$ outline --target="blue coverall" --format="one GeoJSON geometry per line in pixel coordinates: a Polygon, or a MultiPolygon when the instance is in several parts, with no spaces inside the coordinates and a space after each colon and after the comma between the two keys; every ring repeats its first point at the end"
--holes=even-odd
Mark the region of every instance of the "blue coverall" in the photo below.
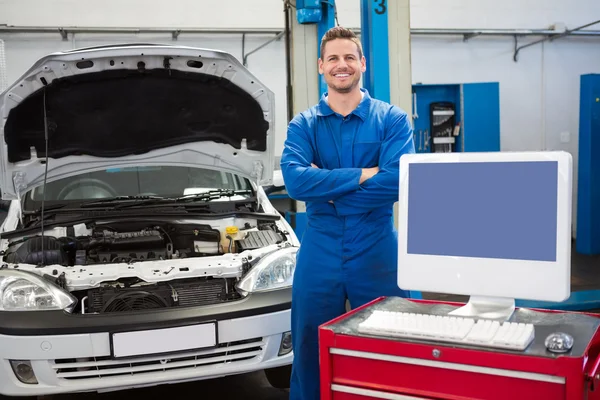
{"type": "Polygon", "coordinates": [[[281,167],[287,191],[291,198],[305,202],[308,222],[297,258],[292,294],[292,340],[294,355],[290,394],[290,400],[319,400],[319,369],[318,326],[344,313],[346,298],[356,308],[380,296],[409,296],[397,287],[397,234],[393,220],[393,204],[398,200],[399,182],[399,159],[402,154],[414,153],[413,130],[406,113],[397,107],[372,98],[366,90],[362,89],[363,98],[356,109],[346,117],[336,113],[328,106],[325,93],[317,105],[297,115],[290,123],[281,161],[281,167]],[[380,169],[375,176],[359,184],[362,168],[376,167],[380,169]]]}

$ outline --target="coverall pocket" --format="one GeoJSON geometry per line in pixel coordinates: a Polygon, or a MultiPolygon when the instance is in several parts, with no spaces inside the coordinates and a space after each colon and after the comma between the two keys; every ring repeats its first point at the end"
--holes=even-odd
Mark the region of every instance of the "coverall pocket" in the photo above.
{"type": "Polygon", "coordinates": [[[373,167],[378,166],[381,146],[381,141],[371,141],[367,142],[356,142],[354,145],[354,165],[358,168],[369,168],[373,167]]]}

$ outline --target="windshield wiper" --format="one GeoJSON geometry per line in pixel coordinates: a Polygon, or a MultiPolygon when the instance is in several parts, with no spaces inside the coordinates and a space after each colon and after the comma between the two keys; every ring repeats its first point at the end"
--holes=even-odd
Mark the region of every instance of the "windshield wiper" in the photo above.
{"type": "Polygon", "coordinates": [[[124,203],[128,205],[133,204],[139,204],[148,201],[158,201],[166,199],[166,198],[158,196],[144,195],[138,195],[134,196],[120,196],[89,201],[78,204],[77,207],[81,208],[102,206],[107,205],[124,203]]]}
{"type": "MultiPolygon", "coordinates": [[[[143,200],[144,201],[151,199],[162,199],[162,197],[156,196],[119,196],[111,198],[98,199],[77,204],[74,206],[81,208],[100,206],[106,204],[126,202],[137,201],[143,200]]],[[[44,206],[44,212],[50,212],[56,210],[68,208],[70,210],[74,210],[67,207],[75,205],[72,202],[68,202],[66,203],[62,203],[44,206]]],[[[34,216],[41,214],[42,209],[38,207],[38,209],[29,211],[27,210],[23,210],[23,215],[34,216]]]]}
{"type": "MultiPolygon", "coordinates": [[[[62,203],[64,204],[56,204],[44,207],[44,212],[50,212],[50,211],[59,209],[63,208],[69,204],[66,203],[62,203]]],[[[23,210],[23,215],[28,215],[35,216],[39,214],[41,214],[42,210],[41,208],[37,208],[39,209],[29,211],[27,210],[23,210]]]]}
{"type": "Polygon", "coordinates": [[[251,190],[216,189],[204,192],[197,193],[171,198],[155,197],[137,201],[115,205],[114,209],[119,209],[155,204],[171,204],[195,202],[206,202],[224,197],[232,197],[238,195],[245,195],[252,194],[251,190]]]}
{"type": "MultiPolygon", "coordinates": [[[[66,209],[63,211],[75,211],[78,209],[101,207],[109,207],[114,210],[126,208],[157,204],[170,204],[198,202],[207,202],[224,197],[232,197],[238,195],[252,195],[252,190],[217,189],[204,192],[197,193],[176,197],[165,197],[150,195],[119,196],[110,198],[99,199],[83,202],[78,204],[68,203],[57,204],[45,207],[43,211],[48,212],[60,209],[66,209]]],[[[33,211],[24,211],[24,215],[35,216],[41,214],[41,208],[33,211]]]]}
{"type": "Polygon", "coordinates": [[[173,200],[181,202],[182,201],[210,200],[218,199],[224,197],[232,197],[238,195],[252,194],[250,190],[244,190],[222,189],[213,190],[181,196],[174,199],[173,200]]]}

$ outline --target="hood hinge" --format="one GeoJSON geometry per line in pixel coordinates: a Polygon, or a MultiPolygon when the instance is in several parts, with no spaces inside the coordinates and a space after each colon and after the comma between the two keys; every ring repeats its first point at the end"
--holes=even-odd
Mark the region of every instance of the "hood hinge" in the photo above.
{"type": "MultiPolygon", "coordinates": [[[[263,169],[264,169],[262,162],[258,161],[254,161],[253,164],[252,176],[255,180],[257,187],[261,187],[261,181],[263,173],[263,169]]],[[[262,202],[260,196],[257,199],[257,205],[259,209],[262,208],[262,202]]]]}
{"type": "Polygon", "coordinates": [[[263,176],[263,172],[264,168],[262,162],[258,161],[254,161],[253,163],[253,167],[252,176],[257,182],[257,184],[260,182],[263,176]]]}
{"type": "Polygon", "coordinates": [[[25,181],[25,173],[23,172],[17,172],[13,173],[13,186],[16,194],[19,199],[20,199],[20,192],[27,188],[27,185],[25,181]]]}
{"type": "MultiPolygon", "coordinates": [[[[21,192],[25,190],[27,186],[25,178],[25,173],[20,171],[13,173],[13,185],[18,202],[21,204],[21,192]]],[[[20,206],[19,211],[18,218],[22,225],[23,223],[23,216],[22,211],[20,206]]]]}

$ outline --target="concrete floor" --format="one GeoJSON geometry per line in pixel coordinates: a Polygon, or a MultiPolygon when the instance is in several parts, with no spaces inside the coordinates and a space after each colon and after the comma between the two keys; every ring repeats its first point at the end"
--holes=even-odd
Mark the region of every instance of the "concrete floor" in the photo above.
{"type": "MultiPolygon", "coordinates": [[[[188,399],[217,400],[231,399],[242,400],[287,400],[289,396],[288,391],[272,388],[266,379],[263,372],[255,372],[255,373],[233,376],[211,380],[172,385],[168,385],[101,394],[91,393],[64,395],[54,396],[51,400],[126,400],[130,400],[136,397],[145,398],[162,398],[171,400],[188,399]]],[[[24,398],[5,398],[0,395],[0,400],[20,400],[24,398]]]]}

